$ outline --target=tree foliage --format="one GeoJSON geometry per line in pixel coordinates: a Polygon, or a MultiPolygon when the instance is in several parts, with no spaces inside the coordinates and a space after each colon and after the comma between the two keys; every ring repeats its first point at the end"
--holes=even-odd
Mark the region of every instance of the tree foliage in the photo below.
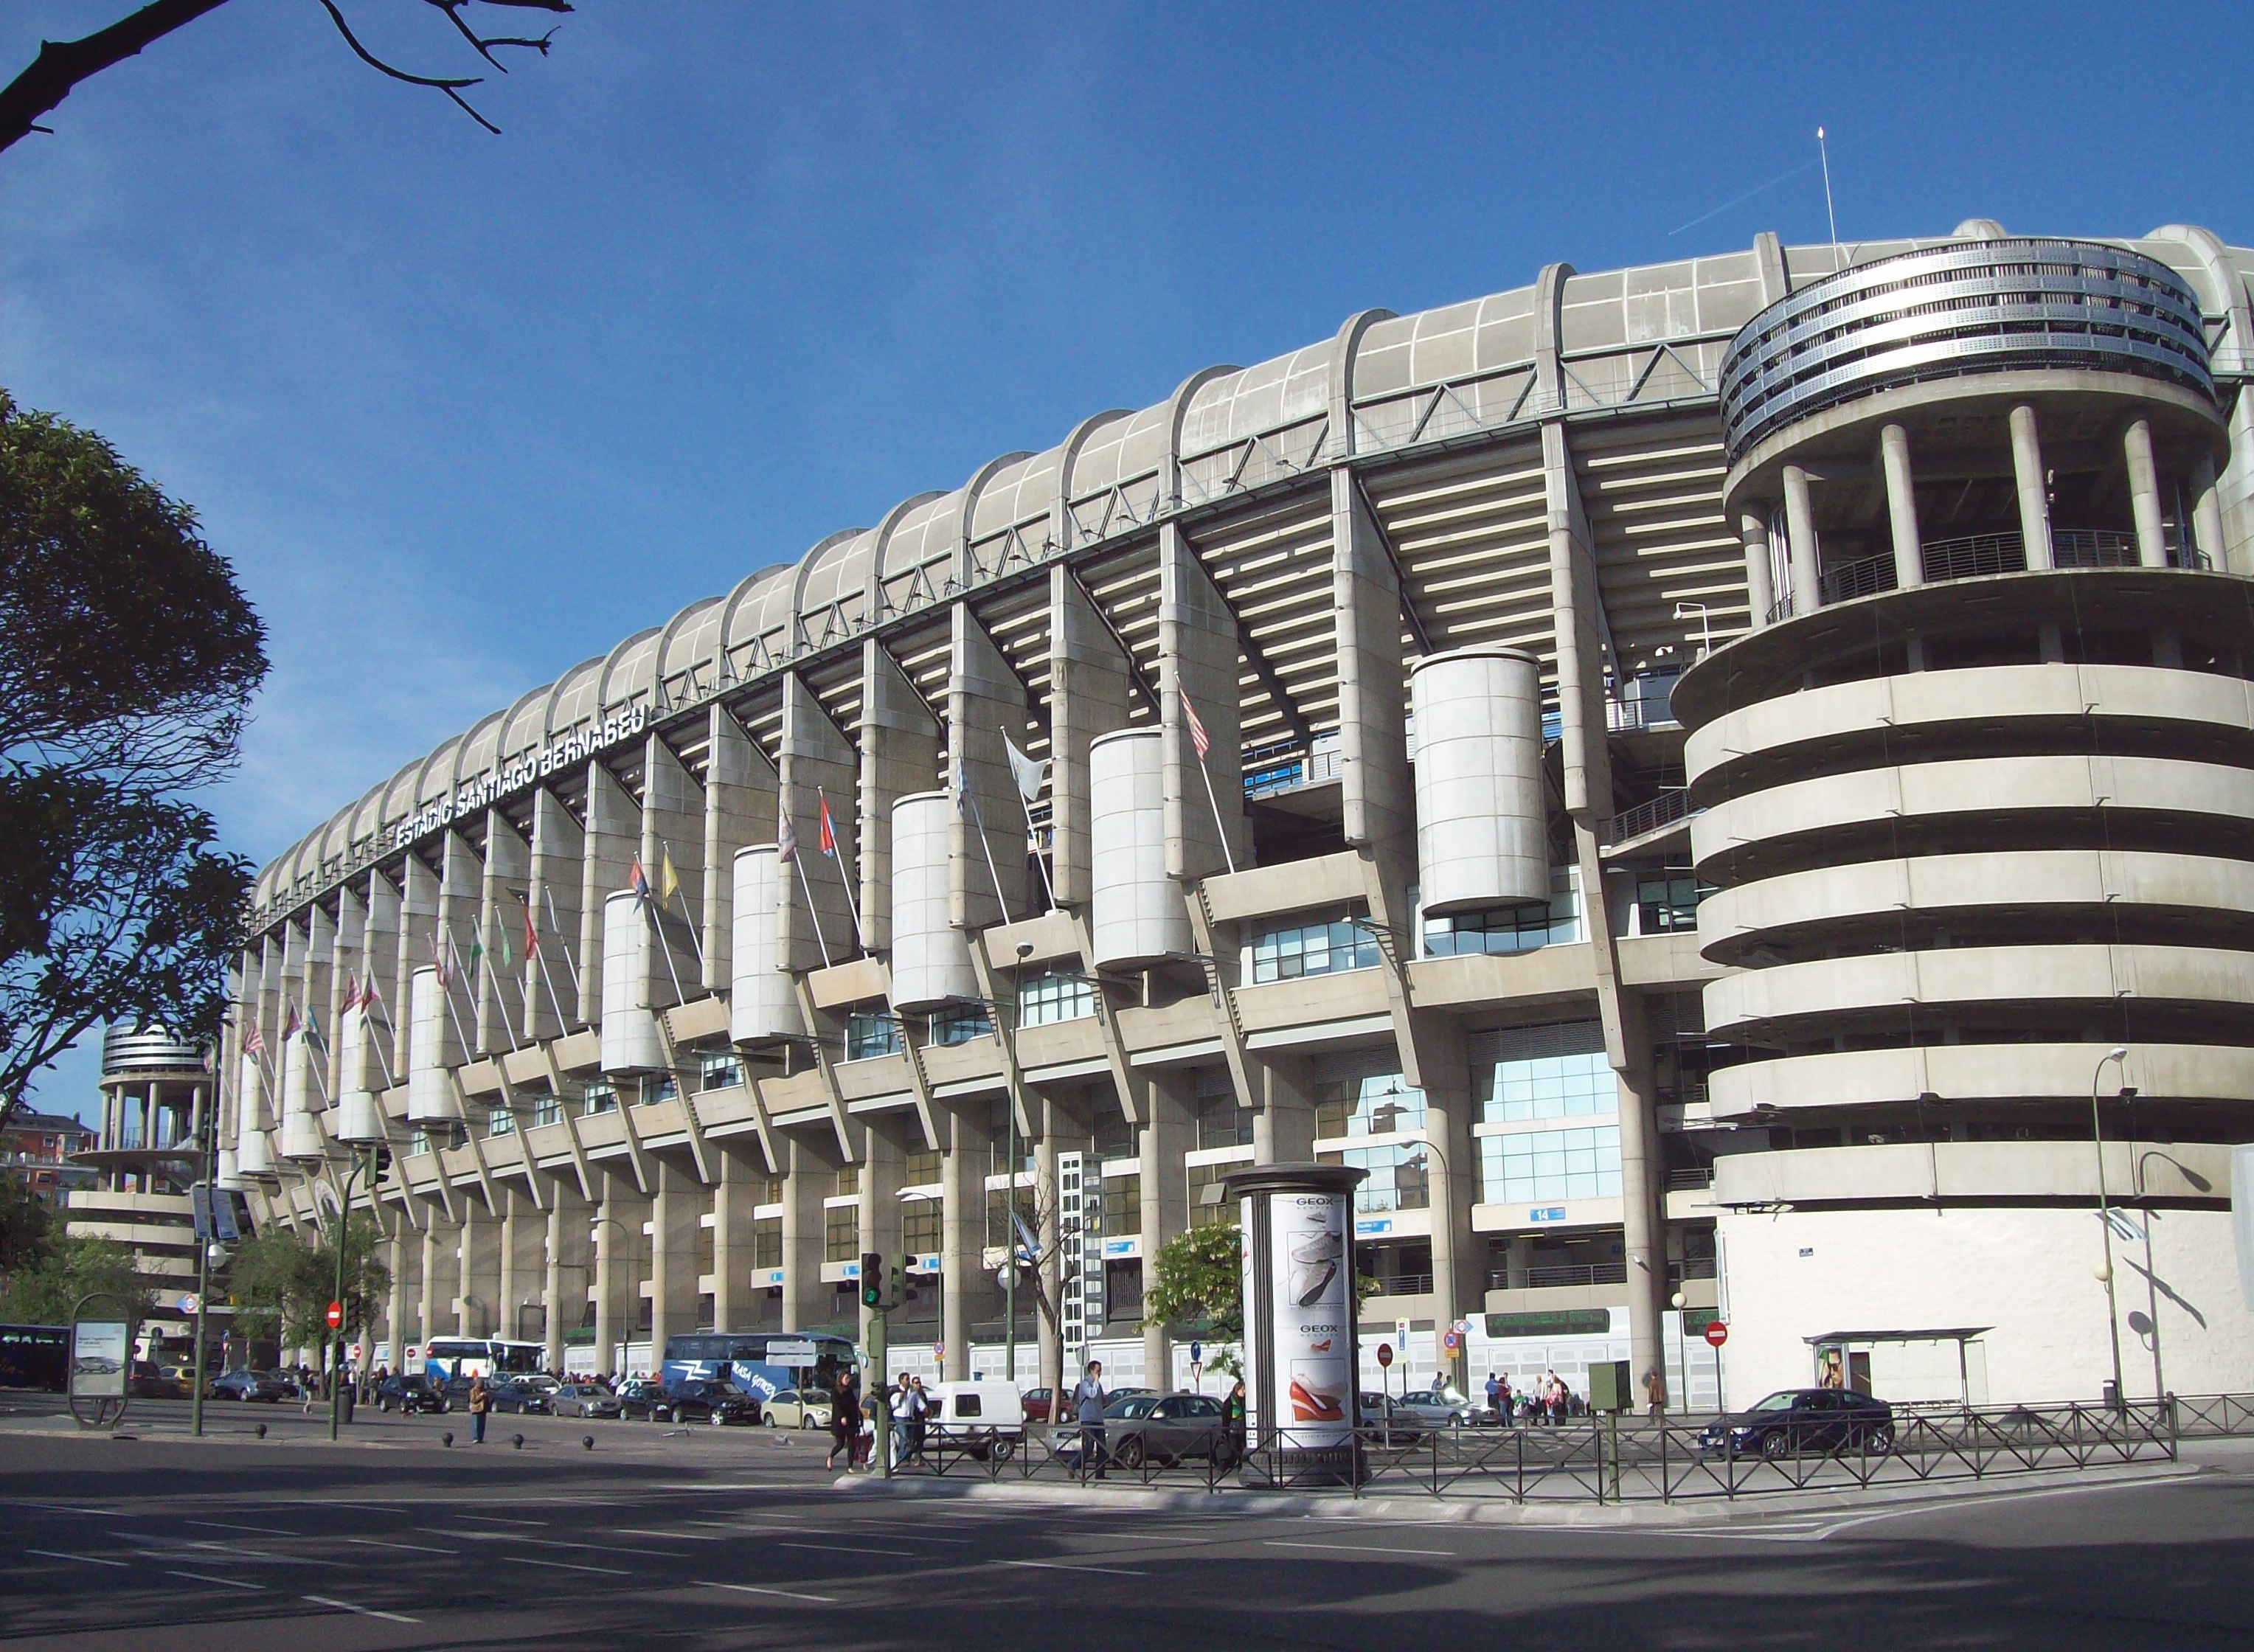
{"type": "Polygon", "coordinates": [[[1236,1223],[1217,1222],[1192,1227],[1162,1246],[1153,1258],[1152,1279],[1144,1292],[1144,1325],[1196,1328],[1221,1341],[1240,1341],[1243,1334],[1241,1245],[1241,1229],[1236,1223]]]}
{"type": "Polygon", "coordinates": [[[255,1340],[276,1339],[284,1347],[318,1347],[327,1334],[325,1312],[330,1300],[341,1300],[345,1312],[342,1334],[348,1338],[368,1325],[374,1307],[388,1291],[392,1275],[378,1253],[384,1236],[375,1220],[363,1213],[354,1214],[346,1226],[344,1295],[336,1296],[337,1268],[333,1220],[316,1243],[284,1227],[270,1227],[246,1241],[233,1257],[228,1288],[238,1331],[255,1340]]]}
{"type": "Polygon", "coordinates": [[[133,1254],[128,1247],[104,1238],[85,1236],[67,1238],[28,1266],[14,1269],[0,1280],[0,1320],[10,1323],[69,1324],[75,1305],[89,1293],[106,1292],[125,1301],[129,1318],[136,1321],[145,1316],[153,1304],[153,1294],[136,1279],[133,1254]]]}
{"type": "MultiPolygon", "coordinates": [[[[0,90],[0,150],[4,150],[31,133],[51,131],[37,122],[60,104],[78,85],[224,4],[228,0],[151,0],[115,22],[75,40],[46,41],[32,62],[0,90]]],[[[539,37],[486,34],[472,21],[480,8],[564,14],[574,10],[569,0],[422,0],[444,17],[476,57],[498,72],[508,73],[497,52],[506,49],[547,54],[554,31],[539,37]]],[[[428,75],[403,68],[373,52],[355,31],[337,0],[316,0],[355,57],[392,80],[442,93],[489,133],[500,131],[463,94],[483,82],[482,75],[428,75]]]]}
{"type": "Polygon", "coordinates": [[[224,970],[251,877],[247,862],[217,850],[212,816],[178,794],[220,779],[235,763],[250,696],[267,672],[263,630],[223,559],[200,537],[193,513],[144,477],[102,438],[47,414],[21,411],[0,391],[0,842],[9,846],[0,863],[0,1120],[16,1105],[29,1078],[98,1023],[122,1018],[163,1024],[186,1039],[214,1037],[224,1004],[224,970]]]}
{"type": "Polygon", "coordinates": [[[32,1189],[22,1177],[0,1173],[0,1278],[40,1264],[52,1253],[58,1235],[54,1205],[32,1189]]]}

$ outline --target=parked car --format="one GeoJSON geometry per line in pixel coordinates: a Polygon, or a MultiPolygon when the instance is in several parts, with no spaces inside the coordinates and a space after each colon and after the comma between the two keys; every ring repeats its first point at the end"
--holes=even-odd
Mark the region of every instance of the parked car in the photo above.
{"type": "Polygon", "coordinates": [[[387,1377],[375,1387],[375,1403],[379,1411],[387,1412],[396,1410],[406,1415],[422,1412],[441,1413],[449,1409],[444,1395],[425,1375],[402,1374],[387,1377]]]}
{"type": "MultiPolygon", "coordinates": [[[[1146,1390],[1115,1399],[1105,1410],[1106,1443],[1110,1460],[1122,1468],[1135,1469],[1153,1460],[1164,1464],[1198,1459],[1217,1458],[1225,1466],[1236,1460],[1237,1446],[1222,1400],[1214,1396],[1185,1392],[1159,1396],[1146,1390]]],[[[1082,1448],[1081,1428],[1075,1422],[1062,1422],[1051,1428],[1050,1447],[1057,1457],[1076,1468],[1082,1448]]]]}
{"type": "Polygon", "coordinates": [[[978,1460],[1008,1460],[1016,1452],[1024,1437],[1024,1399],[1014,1383],[998,1380],[933,1383],[926,1391],[931,1405],[927,1416],[926,1446],[935,1443],[962,1450],[978,1460]]]}
{"type": "Polygon", "coordinates": [[[162,1398],[186,1397],[191,1390],[177,1374],[177,1368],[161,1368],[150,1361],[132,1361],[125,1385],[128,1395],[133,1397],[162,1398]]]}
{"type": "Polygon", "coordinates": [[[1439,1428],[1465,1424],[1478,1419],[1476,1409],[1466,1396],[1448,1387],[1412,1390],[1397,1396],[1396,1408],[1416,1422],[1439,1428]]]}
{"type": "Polygon", "coordinates": [[[274,1373],[256,1373],[243,1369],[223,1372],[214,1378],[206,1390],[206,1398],[277,1403],[288,1396],[288,1387],[274,1373]]]}
{"type": "Polygon", "coordinates": [[[1816,1454],[1891,1452],[1894,1439],[1894,1421],[1890,1404],[1855,1390],[1816,1388],[1779,1390],[1766,1396],[1746,1410],[1723,1417],[1702,1430],[1697,1440],[1700,1450],[1732,1456],[1756,1454],[1773,1460],[1816,1454]]]}
{"type": "Polygon", "coordinates": [[[789,1389],[779,1391],[764,1404],[762,1420],[766,1426],[811,1429],[828,1429],[833,1417],[831,1396],[818,1390],[789,1389]]]}
{"type": "Polygon", "coordinates": [[[627,1419],[662,1420],[668,1416],[666,1392],[659,1383],[647,1379],[633,1379],[623,1384],[616,1394],[620,1404],[620,1415],[627,1419]]]}
{"type": "Polygon", "coordinates": [[[620,1418],[622,1414],[622,1405],[618,1396],[598,1383],[568,1382],[561,1384],[552,1402],[556,1414],[588,1418],[620,1418]]]}
{"type": "Polygon", "coordinates": [[[301,1400],[305,1397],[306,1389],[304,1382],[296,1371],[277,1368],[263,1375],[281,1384],[283,1399],[301,1400]]]}
{"type": "Polygon", "coordinates": [[[495,1413],[512,1412],[525,1414],[553,1414],[553,1404],[548,1393],[526,1378],[501,1378],[488,1385],[492,1408],[495,1413]]]}
{"type": "Polygon", "coordinates": [[[1412,1445],[1422,1439],[1429,1429],[1396,1397],[1382,1392],[1364,1391],[1358,1396],[1357,1422],[1368,1441],[1382,1446],[1412,1445]]]}
{"type": "Polygon", "coordinates": [[[1054,1404],[1054,1390],[1044,1386],[1025,1390],[1022,1397],[1025,1419],[1028,1422],[1045,1423],[1050,1421],[1054,1404]]]}
{"type": "Polygon", "coordinates": [[[718,1379],[690,1379],[662,1390],[661,1420],[690,1422],[702,1421],[715,1424],[757,1424],[760,1419],[762,1407],[758,1398],[718,1379]]]}

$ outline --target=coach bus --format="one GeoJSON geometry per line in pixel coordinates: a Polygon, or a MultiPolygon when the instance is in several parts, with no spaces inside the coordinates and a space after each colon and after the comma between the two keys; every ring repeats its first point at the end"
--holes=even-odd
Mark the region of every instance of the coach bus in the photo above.
{"type": "Polygon", "coordinates": [[[744,1333],[698,1333],[668,1337],[660,1376],[668,1388],[684,1380],[719,1378],[764,1401],[787,1389],[831,1390],[841,1372],[855,1370],[859,1363],[854,1343],[829,1334],[744,1333]]]}
{"type": "Polygon", "coordinates": [[[486,1338],[440,1337],[430,1340],[424,1347],[424,1373],[438,1382],[456,1377],[521,1376],[538,1373],[546,1367],[546,1350],[543,1343],[486,1338]]]}
{"type": "Polygon", "coordinates": [[[63,1391],[66,1389],[70,1330],[67,1326],[10,1324],[0,1326],[0,1388],[32,1388],[63,1391]]]}

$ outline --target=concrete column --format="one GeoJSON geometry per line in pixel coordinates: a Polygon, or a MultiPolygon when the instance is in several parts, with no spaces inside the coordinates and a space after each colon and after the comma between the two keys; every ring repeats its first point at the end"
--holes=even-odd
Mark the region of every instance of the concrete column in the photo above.
{"type": "Polygon", "coordinates": [[[1159,540],[1160,709],[1165,736],[1164,789],[1168,875],[1186,880],[1251,864],[1250,829],[1243,802],[1236,620],[1186,536],[1172,522],[1161,527],[1159,540]],[[1208,736],[1208,752],[1200,759],[1187,720],[1185,695],[1208,736]]]}
{"type": "Polygon", "coordinates": [[[1814,612],[1822,606],[1819,556],[1809,479],[1804,468],[1788,464],[1782,472],[1792,585],[1792,614],[1801,616],[1814,612]]]}
{"type": "Polygon", "coordinates": [[[485,1054],[514,1047],[523,1035],[526,976],[522,968],[504,966],[503,955],[522,966],[523,909],[516,892],[527,886],[530,866],[529,845],[500,809],[490,809],[486,816],[487,831],[480,890],[480,934],[485,948],[472,989],[475,1008],[475,1035],[480,1051],[485,1054]]]}
{"type": "Polygon", "coordinates": [[[705,1208],[704,1189],[690,1172],[669,1161],[660,1160],[656,1193],[651,1203],[650,1298],[652,1306],[651,1362],[654,1368],[668,1337],[696,1329],[701,1221],[705,1208]]]}
{"type": "Polygon", "coordinates": [[[706,807],[704,788],[663,739],[653,733],[646,738],[641,823],[640,860],[649,881],[656,921],[648,937],[648,948],[654,956],[649,972],[654,1004],[669,1004],[696,997],[703,970],[701,930],[708,873],[704,863],[706,807]],[[669,897],[666,892],[665,866],[669,858],[678,886],[669,897]]]}
{"type": "Polygon", "coordinates": [[[718,1181],[712,1191],[714,1329],[726,1331],[755,1329],[759,1315],[750,1281],[754,1253],[754,1212],[766,1180],[762,1170],[725,1146],[718,1146],[718,1181]]]}
{"type": "MultiPolygon", "coordinates": [[[[528,1202],[522,1194],[505,1188],[499,1191],[502,1201],[499,1222],[499,1242],[497,1249],[497,1274],[491,1334],[507,1340],[522,1336],[521,1306],[522,1294],[519,1265],[519,1243],[531,1224],[521,1220],[519,1205],[528,1202]]],[[[528,1283],[528,1275],[522,1277],[522,1283],[528,1283]]]]}
{"type": "Polygon", "coordinates": [[[566,1336],[579,1327],[584,1317],[588,1291],[594,1279],[594,1242],[590,1233],[591,1208],[575,1181],[559,1178],[554,1185],[546,1220],[542,1289],[545,1310],[545,1358],[550,1369],[560,1374],[564,1368],[566,1336]]]}
{"type": "Polygon", "coordinates": [[[580,883],[580,930],[575,946],[579,966],[578,1020],[598,1024],[602,1015],[604,905],[608,896],[628,886],[631,867],[640,849],[641,831],[638,804],[601,760],[589,763],[580,883]]]}
{"type": "Polygon", "coordinates": [[[828,1320],[830,1293],[821,1277],[825,1238],[822,1201],[836,1165],[802,1141],[794,1139],[790,1145],[788,1173],[785,1182],[782,1223],[784,1286],[782,1324],[786,1331],[802,1330],[828,1320]]]}
{"type": "Polygon", "coordinates": [[[920,694],[885,647],[872,637],[863,644],[862,707],[857,732],[860,740],[858,788],[859,901],[864,936],[871,951],[886,951],[891,948],[892,816],[893,805],[903,796],[930,791],[941,783],[942,738],[940,724],[920,694]]]}
{"type": "Polygon", "coordinates": [[[1770,624],[1769,612],[1774,602],[1767,522],[1761,510],[1747,507],[1740,512],[1740,528],[1748,593],[1750,629],[1760,630],[1770,624]]]}
{"type": "Polygon", "coordinates": [[[434,1335],[455,1334],[458,1330],[454,1306],[460,1286],[459,1267],[461,1229],[433,1208],[423,1235],[422,1293],[418,1322],[418,1340],[426,1345],[434,1335]]]}
{"type": "Polygon", "coordinates": [[[2139,418],[2131,421],[2123,437],[2132,512],[2140,565],[2151,569],[2167,565],[2158,476],[2149,420],[2139,418]]]}
{"type": "Polygon", "coordinates": [[[1307,1060],[1298,1057],[1271,1056],[1259,1065],[1263,1091],[1261,1104],[1254,1116],[1255,1162],[1264,1164],[1312,1161],[1315,1132],[1312,1082],[1307,1060]]]}
{"type": "Polygon", "coordinates": [[[1913,472],[1907,431],[1901,424],[1891,423],[1881,428],[1880,457],[1885,482],[1897,589],[1910,590],[1924,583],[1922,552],[1914,498],[1913,472]]]}
{"type": "Polygon", "coordinates": [[[608,1373],[621,1370],[626,1345],[639,1340],[644,1286],[650,1276],[650,1238],[643,1231],[650,1218],[650,1203],[627,1179],[607,1175],[594,1227],[596,1250],[596,1340],[598,1368],[608,1373]]]}
{"type": "MultiPolygon", "coordinates": [[[[1176,1068],[1154,1075],[1148,1090],[1149,1120],[1138,1132],[1144,1280],[1146,1297],[1155,1285],[1154,1264],[1157,1251],[1187,1227],[1187,1186],[1183,1156],[1194,1142],[1194,1080],[1190,1070],[1176,1068]]],[[[1144,1329],[1145,1384],[1164,1392],[1171,1385],[1170,1342],[1163,1326],[1152,1323],[1144,1329]]]]}
{"type": "Polygon", "coordinates": [[[2015,484],[2026,563],[2031,571],[2055,567],[2048,512],[2047,483],[2035,410],[2030,404],[2013,407],[2009,418],[2015,484]]]}
{"type": "Polygon", "coordinates": [[[2196,549],[2207,557],[2210,567],[2219,570],[2227,568],[2226,550],[2216,472],[2211,454],[2202,452],[2194,460],[2190,472],[2192,519],[2196,549]]]}
{"type": "Polygon", "coordinates": [[[948,1347],[943,1373],[949,1381],[966,1380],[970,1373],[970,1308],[984,1277],[985,1204],[984,1179],[988,1159],[983,1101],[974,1109],[950,1109],[944,1114],[942,1172],[944,1199],[942,1236],[942,1339],[948,1347]]]}
{"type": "Polygon", "coordinates": [[[1053,832],[1052,873],[1059,901],[1067,906],[1084,906],[1090,895],[1090,868],[1088,745],[1095,738],[1128,727],[1133,692],[1128,659],[1071,568],[1060,564],[1052,568],[1050,597],[1051,682],[1050,689],[1053,832]]]}
{"type": "Polygon", "coordinates": [[[727,708],[716,703],[709,710],[705,787],[704,863],[707,869],[702,921],[706,987],[718,990],[727,990],[732,983],[733,858],[743,848],[774,841],[777,780],[774,766],[727,708]]]}
{"type": "Polygon", "coordinates": [[[1339,683],[1341,800],[1345,841],[1405,872],[1414,857],[1414,788],[1406,752],[1402,601],[1396,569],[1380,526],[1368,508],[1352,473],[1342,468],[1331,472],[1332,583],[1339,683]]]}
{"type": "Polygon", "coordinates": [[[840,963],[858,955],[856,932],[843,878],[853,875],[858,864],[857,793],[860,778],[858,753],[823,709],[818,698],[794,672],[784,676],[783,726],[779,776],[780,809],[788,815],[797,843],[797,867],[784,870],[780,890],[781,967],[802,973],[822,967],[826,956],[840,963]],[[819,853],[820,803],[826,797],[838,843],[839,855],[835,862],[819,853]]]}
{"type": "Polygon", "coordinates": [[[957,603],[952,612],[952,654],[947,700],[949,782],[966,785],[985,839],[958,807],[949,819],[949,922],[973,932],[1031,915],[1047,903],[1029,900],[1027,843],[1024,805],[1007,759],[1004,733],[1022,749],[1028,744],[1026,690],[1007,657],[976,619],[968,603],[957,603]]]}
{"type": "Polygon", "coordinates": [[[460,1271],[457,1284],[456,1334],[466,1336],[507,1334],[497,1300],[500,1289],[501,1236],[500,1218],[476,1198],[465,1198],[460,1242],[460,1271]]]}
{"type": "Polygon", "coordinates": [[[388,1364],[392,1372],[402,1372],[409,1325],[408,1310],[410,1256],[419,1262],[419,1247],[408,1243],[411,1233],[402,1210],[393,1212],[388,1250],[391,1276],[382,1336],[390,1345],[388,1364]]]}
{"type": "MultiPolygon", "coordinates": [[[[528,861],[528,900],[538,946],[524,957],[528,1038],[545,1040],[560,1035],[579,1018],[578,979],[592,956],[583,952],[584,831],[564,804],[544,787],[535,794],[528,861]]],[[[599,973],[599,954],[592,956],[593,968],[599,973]]]]}
{"type": "MultiPolygon", "coordinates": [[[[1040,1189],[1038,1232],[1045,1250],[1054,1245],[1059,1227],[1057,1196],[1057,1158],[1060,1152],[1076,1148],[1087,1155],[1086,1165],[1096,1166],[1092,1132],[1084,1110],[1073,1110],[1049,1096],[1041,1102],[1044,1130],[1036,1145],[1036,1186],[1040,1189]]],[[[1059,1324],[1039,1309],[1037,1300],[1032,1304],[1037,1357],[1034,1362],[1035,1380],[1056,1391],[1063,1382],[1062,1345],[1059,1324]]],[[[1096,1104],[1115,1107],[1107,1084],[1099,1087],[1096,1104]]],[[[1099,1177],[1096,1185],[1100,1194],[1102,1185],[1099,1177]]],[[[1053,1277],[1059,1271],[1053,1264],[1050,1271],[1053,1277]]]]}
{"type": "MultiPolygon", "coordinates": [[[[882,1254],[888,1268],[903,1255],[903,1221],[900,1194],[904,1156],[898,1140],[872,1124],[862,1133],[859,1199],[859,1250],[882,1254]]],[[[865,1307],[861,1310],[861,1340],[867,1347],[875,1314],[865,1307]]]]}

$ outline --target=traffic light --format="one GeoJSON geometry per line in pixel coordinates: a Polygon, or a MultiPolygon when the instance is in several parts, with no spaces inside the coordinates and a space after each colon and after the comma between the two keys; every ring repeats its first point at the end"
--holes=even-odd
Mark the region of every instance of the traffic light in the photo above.
{"type": "Polygon", "coordinates": [[[860,1258],[860,1299],[864,1307],[880,1311],[884,1306],[884,1258],[880,1253],[863,1253],[860,1258]]]}
{"type": "Polygon", "coordinates": [[[910,1281],[907,1270],[914,1260],[913,1256],[904,1255],[892,1266],[888,1294],[889,1299],[895,1306],[914,1299],[915,1292],[910,1281]]]}

